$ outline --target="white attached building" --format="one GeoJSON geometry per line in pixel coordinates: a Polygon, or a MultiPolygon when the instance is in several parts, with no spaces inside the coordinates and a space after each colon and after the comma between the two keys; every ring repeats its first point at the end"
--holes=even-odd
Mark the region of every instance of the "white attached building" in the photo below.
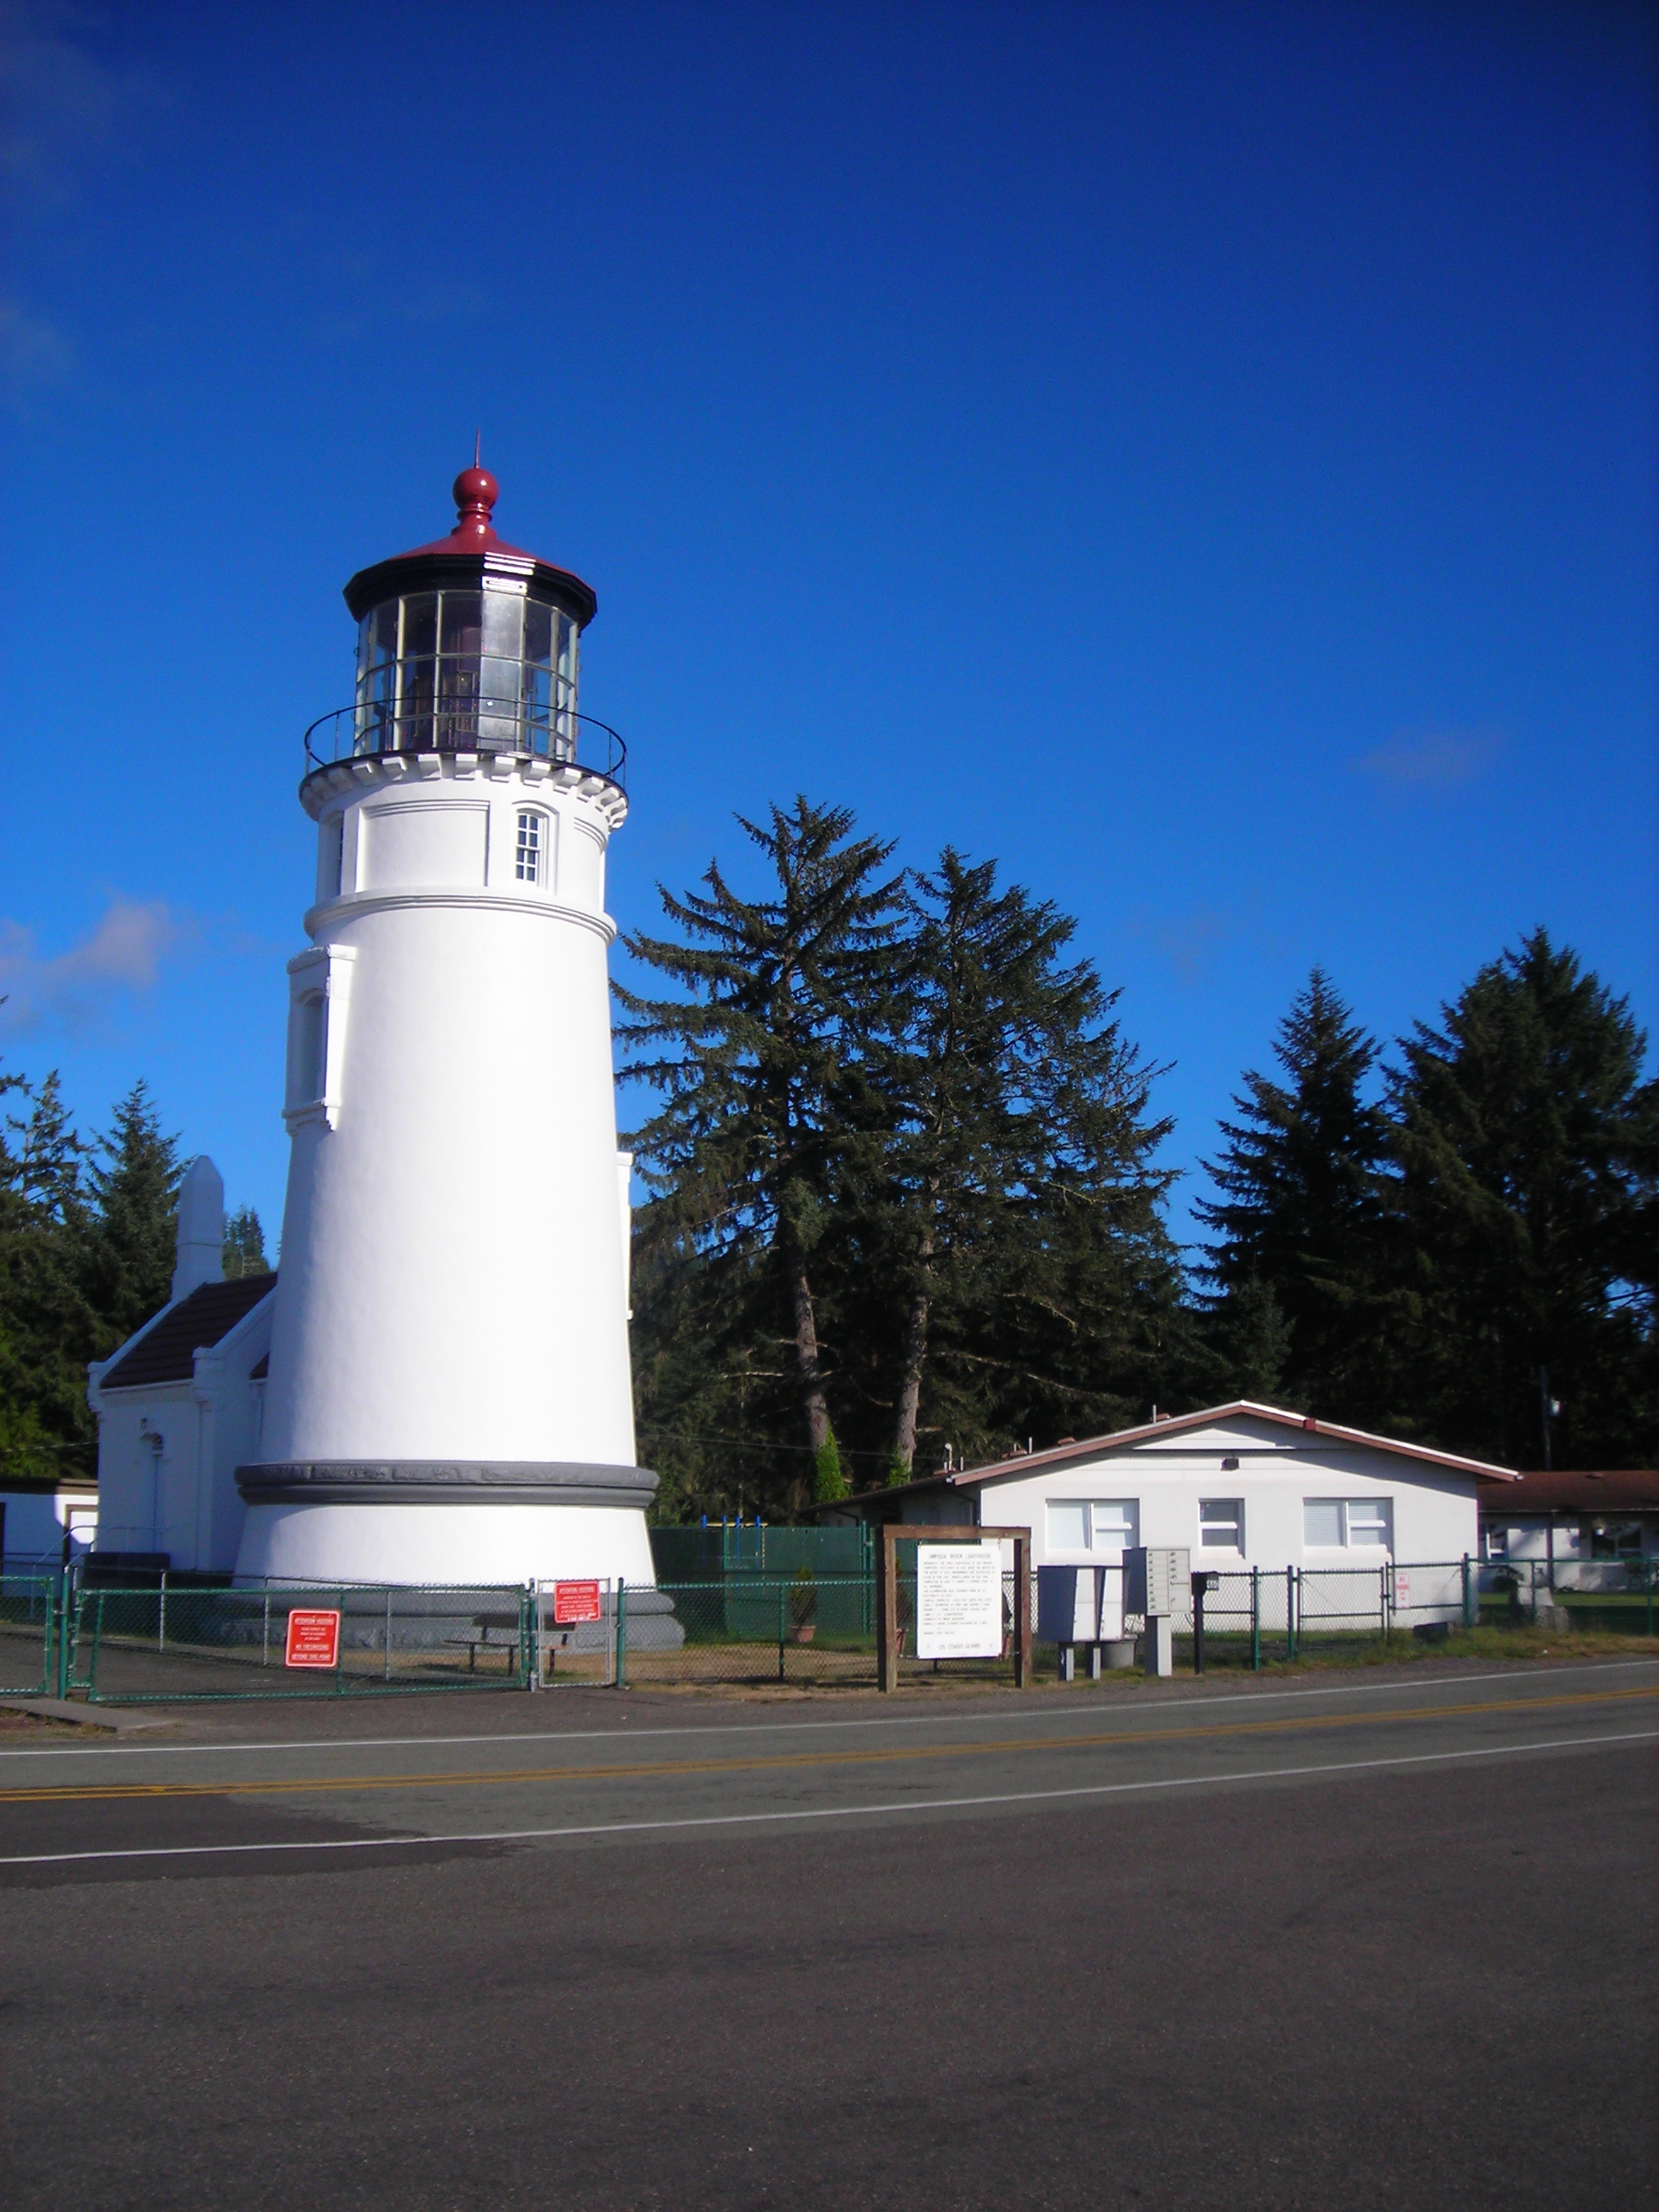
{"type": "Polygon", "coordinates": [[[1511,1471],[1265,1405],[1240,1401],[975,1468],[945,1472],[820,1508],[820,1518],[943,1524],[979,1522],[1031,1529],[1033,1565],[1120,1566],[1125,1548],[1138,1545],[1187,1548],[1194,1570],[1374,1569],[1382,1562],[1454,1565],[1480,1557],[1479,1485],[1515,1480],[1511,1471]]]}
{"type": "Polygon", "coordinates": [[[237,1465],[258,1455],[276,1276],[269,1273],[228,1281],[222,1279],[222,1185],[210,1159],[194,1161],[180,1191],[177,1257],[171,1301],[107,1360],[91,1364],[88,1396],[99,1425],[99,1504],[94,1559],[139,1559],[176,1571],[228,1572],[234,1565],[246,1513],[234,1477],[237,1465]]]}

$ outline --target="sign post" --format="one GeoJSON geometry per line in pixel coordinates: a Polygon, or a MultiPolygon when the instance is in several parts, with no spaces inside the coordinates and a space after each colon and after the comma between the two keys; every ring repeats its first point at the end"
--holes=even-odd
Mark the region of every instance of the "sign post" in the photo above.
{"type": "MultiPolygon", "coordinates": [[[[916,1541],[927,1547],[1012,1541],[1015,1554],[1012,1650],[1016,1687],[1028,1687],[1031,1675],[1030,1534],[1029,1528],[888,1523],[882,1528],[882,1559],[878,1587],[878,1689],[885,1693],[897,1689],[900,1633],[897,1597],[896,1547],[900,1541],[916,1541]]],[[[992,1570],[974,1564],[961,1565],[941,1558],[918,1578],[918,1656],[999,1656],[1002,1648],[1000,1551],[994,1555],[996,1593],[996,1639],[987,1647],[987,1596],[992,1570]],[[927,1604],[929,1650],[921,1649],[923,1602],[927,1604]]]]}

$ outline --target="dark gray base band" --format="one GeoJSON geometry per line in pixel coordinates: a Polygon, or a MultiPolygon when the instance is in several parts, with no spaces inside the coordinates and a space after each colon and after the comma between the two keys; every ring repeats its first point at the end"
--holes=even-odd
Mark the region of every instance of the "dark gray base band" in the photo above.
{"type": "Polygon", "coordinates": [[[446,1504],[462,1505],[518,1504],[587,1505],[642,1509],[649,1504],[658,1488],[659,1476],[638,1467],[573,1462],[396,1461],[387,1462],[273,1462],[238,1467],[234,1478],[246,1504],[446,1504]]]}

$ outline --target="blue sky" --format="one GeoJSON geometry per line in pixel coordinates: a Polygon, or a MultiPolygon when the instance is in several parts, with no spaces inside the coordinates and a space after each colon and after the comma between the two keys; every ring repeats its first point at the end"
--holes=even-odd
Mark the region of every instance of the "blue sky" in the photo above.
{"type": "Polygon", "coordinates": [[[349,574],[448,526],[447,485],[481,426],[502,531],[595,585],[582,703],[629,738],[633,815],[613,849],[611,907],[625,928],[737,842],[729,818],[800,791],[846,802],[918,864],[951,841],[1063,906],[1162,1079],[1175,1163],[1193,1167],[1309,968],[1322,963],[1372,1030],[1394,1036],[1540,921],[1656,1024],[1656,54],[1644,9],[1572,5],[954,4],[240,7],[0,8],[8,103],[0,360],[8,453],[6,771],[0,846],[0,1052],[30,1074],[57,1065],[83,1125],[143,1073],[173,1126],[276,1227],[287,1152],[278,1115],[284,980],[311,875],[311,830],[295,799],[303,726],[349,694],[349,574]]]}

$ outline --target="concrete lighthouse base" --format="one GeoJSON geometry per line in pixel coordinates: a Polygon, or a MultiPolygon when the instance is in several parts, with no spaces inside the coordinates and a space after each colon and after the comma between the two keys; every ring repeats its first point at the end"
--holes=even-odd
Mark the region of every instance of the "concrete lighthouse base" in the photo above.
{"type": "Polygon", "coordinates": [[[238,1468],[236,1481],[248,1508],[236,1563],[236,1577],[429,1584],[520,1584],[528,1580],[601,1577],[646,1589],[654,1579],[644,1515],[658,1478],[641,1468],[568,1463],[416,1462],[264,1463],[238,1468]]]}

